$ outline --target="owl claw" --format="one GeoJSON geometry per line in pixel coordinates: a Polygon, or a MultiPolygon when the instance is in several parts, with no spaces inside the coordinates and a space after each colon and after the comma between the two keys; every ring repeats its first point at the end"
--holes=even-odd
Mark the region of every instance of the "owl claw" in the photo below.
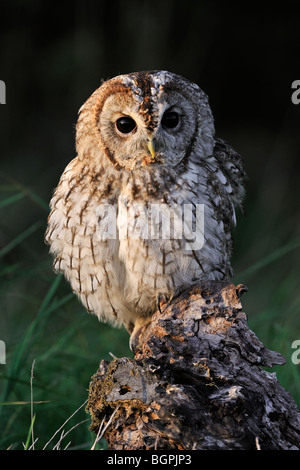
{"type": "Polygon", "coordinates": [[[171,296],[171,298],[165,294],[158,294],[157,297],[157,308],[162,315],[162,311],[161,308],[162,306],[166,306],[171,302],[172,298],[171,296]]]}
{"type": "Polygon", "coordinates": [[[139,317],[136,322],[130,337],[129,344],[131,351],[135,352],[140,345],[140,339],[141,337],[144,333],[149,325],[151,321],[152,315],[144,317],[139,317]]]}

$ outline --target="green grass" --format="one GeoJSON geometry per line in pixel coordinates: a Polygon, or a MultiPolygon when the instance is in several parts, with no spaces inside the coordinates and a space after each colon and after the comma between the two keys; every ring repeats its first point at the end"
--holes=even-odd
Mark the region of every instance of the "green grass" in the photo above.
{"type": "MultiPolygon", "coordinates": [[[[111,360],[110,352],[118,357],[130,355],[127,333],[99,323],[95,316],[87,315],[61,276],[55,276],[52,270],[52,261],[43,240],[49,204],[32,188],[24,187],[2,175],[0,182],[0,296],[1,300],[0,339],[5,341],[7,350],[6,365],[0,365],[0,449],[27,449],[31,448],[42,449],[47,443],[47,449],[52,449],[59,444],[60,448],[77,449],[91,449],[95,438],[88,430],[88,416],[84,409],[90,379],[97,369],[101,359],[111,360]],[[61,433],[70,431],[60,443],[61,433]]],[[[269,239],[266,235],[275,230],[277,221],[268,221],[269,226],[262,222],[258,231],[257,219],[263,221],[258,203],[252,205],[246,219],[239,218],[239,228],[236,234],[236,248],[234,260],[236,275],[234,282],[242,282],[248,286],[249,292],[243,296],[243,303],[250,326],[265,346],[283,354],[287,361],[286,365],[274,368],[282,384],[300,405],[300,380],[299,367],[291,362],[291,344],[296,339],[300,339],[300,318],[299,260],[300,238],[283,233],[269,239]]]]}
{"type": "Polygon", "coordinates": [[[110,352],[117,356],[129,355],[128,336],[125,331],[115,330],[108,326],[100,323],[95,316],[87,314],[61,276],[55,276],[52,270],[52,261],[43,239],[48,211],[48,204],[30,189],[4,181],[0,188],[0,215],[2,222],[0,226],[0,294],[1,300],[0,337],[6,344],[6,364],[0,366],[0,449],[28,449],[32,444],[32,430],[36,440],[35,449],[42,449],[48,441],[75,411],[80,408],[56,437],[47,445],[48,450],[56,446],[62,431],[72,430],[60,445],[61,449],[71,441],[69,448],[91,449],[95,438],[88,430],[87,415],[82,405],[87,398],[87,391],[90,379],[97,369],[101,359],[111,360],[110,352]],[[24,223],[20,228],[19,220],[25,210],[28,215],[29,224],[24,223]],[[34,374],[31,388],[31,369],[35,360],[34,374]],[[7,213],[9,207],[11,212],[7,213]]]}

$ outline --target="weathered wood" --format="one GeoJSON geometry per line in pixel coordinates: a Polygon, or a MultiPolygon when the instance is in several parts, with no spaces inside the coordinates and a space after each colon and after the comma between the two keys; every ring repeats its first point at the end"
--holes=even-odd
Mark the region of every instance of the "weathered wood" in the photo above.
{"type": "Polygon", "coordinates": [[[97,433],[100,425],[107,422],[117,407],[114,418],[104,435],[110,449],[129,449],[133,450],[170,449],[188,450],[199,449],[300,449],[300,414],[294,401],[277,380],[275,373],[266,372],[261,366],[271,367],[275,364],[282,364],[286,361],[279,353],[266,349],[249,327],[239,299],[245,287],[223,282],[206,281],[199,284],[175,299],[160,312],[156,312],[142,339],[142,345],[136,352],[134,359],[124,358],[116,359],[111,362],[102,361],[98,371],[91,379],[87,409],[91,416],[91,429],[97,433]]]}

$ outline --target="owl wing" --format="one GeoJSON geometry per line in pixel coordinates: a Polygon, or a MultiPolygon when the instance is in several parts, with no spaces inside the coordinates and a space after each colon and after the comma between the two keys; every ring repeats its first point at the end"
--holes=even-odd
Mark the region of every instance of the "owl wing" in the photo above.
{"type": "Polygon", "coordinates": [[[214,155],[224,176],[222,183],[223,187],[225,190],[233,205],[240,208],[244,215],[244,211],[243,200],[245,192],[245,186],[246,174],[242,157],[223,139],[216,138],[214,150],[214,155]]]}
{"type": "MultiPolygon", "coordinates": [[[[95,189],[91,191],[89,181],[89,172],[76,157],[69,164],[64,171],[50,203],[51,211],[48,218],[48,225],[44,240],[50,247],[50,251],[54,258],[53,268],[57,272],[63,273],[66,278],[71,284],[72,290],[76,293],[87,310],[95,313],[105,321],[118,322],[117,313],[107,294],[109,285],[117,285],[116,274],[112,266],[112,260],[115,249],[116,240],[104,238],[106,221],[102,232],[99,223],[102,217],[105,205],[101,203],[101,198],[95,189]]],[[[113,292],[112,298],[117,299],[118,293],[113,292]]]]}

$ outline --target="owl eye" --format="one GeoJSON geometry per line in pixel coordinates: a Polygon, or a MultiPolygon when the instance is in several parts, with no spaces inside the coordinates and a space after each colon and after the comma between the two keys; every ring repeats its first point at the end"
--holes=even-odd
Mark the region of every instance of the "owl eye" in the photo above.
{"type": "Polygon", "coordinates": [[[178,125],[179,121],[179,115],[177,112],[173,111],[166,111],[163,116],[162,119],[161,123],[164,128],[167,129],[173,129],[178,125]]]}
{"type": "Polygon", "coordinates": [[[123,134],[128,134],[133,131],[136,127],[136,123],[135,122],[131,117],[127,116],[123,116],[116,121],[116,126],[120,133],[121,132],[123,134]]]}

